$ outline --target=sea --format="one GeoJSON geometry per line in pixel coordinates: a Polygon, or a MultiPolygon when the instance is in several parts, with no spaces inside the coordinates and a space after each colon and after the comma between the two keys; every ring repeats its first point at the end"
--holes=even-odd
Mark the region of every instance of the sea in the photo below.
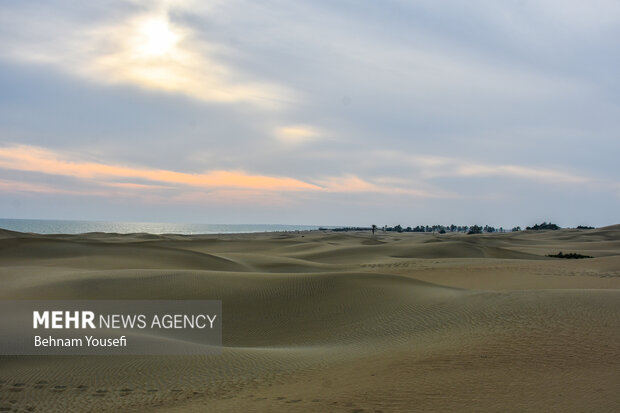
{"type": "MultiPolygon", "coordinates": [[[[59,220],[19,219],[0,219],[0,228],[14,231],[44,234],[76,234],[92,232],[121,233],[180,234],[215,234],[269,232],[284,232],[314,230],[319,229],[319,226],[307,225],[264,224],[199,224],[177,223],[131,222],[101,221],[59,220]]],[[[330,228],[324,226],[321,228],[330,228]]]]}

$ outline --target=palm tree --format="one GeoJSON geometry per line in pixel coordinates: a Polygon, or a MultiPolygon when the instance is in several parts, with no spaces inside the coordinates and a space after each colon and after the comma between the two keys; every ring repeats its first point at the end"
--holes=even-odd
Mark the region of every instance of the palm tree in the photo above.
{"type": "Polygon", "coordinates": [[[372,233],[373,234],[374,234],[377,228],[378,227],[374,224],[371,225],[372,233]]]}

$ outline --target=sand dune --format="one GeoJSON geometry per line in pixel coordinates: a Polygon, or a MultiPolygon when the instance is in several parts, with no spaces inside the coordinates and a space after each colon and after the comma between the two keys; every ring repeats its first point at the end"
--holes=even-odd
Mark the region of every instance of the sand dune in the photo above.
{"type": "Polygon", "coordinates": [[[0,411],[88,412],[94,411],[227,412],[231,411],[354,412],[467,411],[617,411],[620,400],[620,225],[594,230],[529,231],[494,235],[350,233],[320,232],[189,236],[136,234],[35,235],[0,230],[0,299],[217,299],[223,302],[223,354],[211,356],[0,357],[0,411]],[[560,251],[587,254],[596,258],[583,260],[561,260],[545,256],[560,251]]]}

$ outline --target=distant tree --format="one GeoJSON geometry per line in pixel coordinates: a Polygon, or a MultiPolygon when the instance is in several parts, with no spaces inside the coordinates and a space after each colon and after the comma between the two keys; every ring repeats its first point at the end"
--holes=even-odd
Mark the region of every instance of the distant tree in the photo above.
{"type": "Polygon", "coordinates": [[[481,234],[483,229],[483,228],[477,225],[472,225],[474,226],[469,227],[469,232],[468,230],[467,234],[481,234]]]}
{"type": "Polygon", "coordinates": [[[439,234],[445,234],[446,232],[447,231],[443,228],[442,227],[439,231],[439,234]]]}
{"type": "Polygon", "coordinates": [[[400,225],[396,225],[394,228],[394,230],[400,233],[403,232],[403,229],[401,225],[399,224],[400,225]]]}
{"type": "Polygon", "coordinates": [[[590,226],[584,226],[580,225],[576,227],[578,228],[576,229],[595,229],[594,227],[590,226]]]}
{"type": "Polygon", "coordinates": [[[519,226],[514,227],[512,228],[512,232],[514,232],[521,231],[521,227],[519,226]]]}
{"type": "Polygon", "coordinates": [[[373,224],[371,226],[372,234],[374,234],[377,228],[377,225],[373,224]]]}
{"type": "Polygon", "coordinates": [[[555,224],[544,222],[541,224],[537,224],[531,227],[527,227],[526,229],[529,230],[558,230],[561,228],[555,224]]]}

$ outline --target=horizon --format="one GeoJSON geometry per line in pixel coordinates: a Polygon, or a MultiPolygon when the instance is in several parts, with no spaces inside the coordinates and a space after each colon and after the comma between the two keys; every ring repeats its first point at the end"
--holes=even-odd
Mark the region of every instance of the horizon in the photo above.
{"type": "MultiPolygon", "coordinates": [[[[34,218],[12,218],[0,217],[0,221],[26,221],[59,222],[91,223],[100,224],[110,223],[115,224],[160,225],[214,226],[247,227],[255,226],[260,227],[266,227],[270,226],[275,227],[317,227],[317,229],[325,229],[329,230],[338,229],[359,229],[370,230],[372,225],[376,225],[377,231],[387,228],[393,229],[398,226],[402,226],[403,230],[409,229],[413,229],[420,226],[428,228],[437,227],[445,227],[447,230],[452,225],[466,230],[474,226],[487,227],[493,228],[495,232],[500,232],[500,228],[505,232],[510,232],[514,229],[524,230],[528,227],[543,224],[558,224],[552,220],[543,221],[534,223],[510,225],[496,225],[483,222],[467,223],[451,223],[447,224],[436,223],[432,224],[426,223],[412,223],[408,222],[404,223],[376,224],[343,225],[323,224],[304,224],[273,222],[269,223],[225,223],[188,222],[138,221],[82,220],[78,219],[56,219],[34,218]]],[[[577,225],[558,225],[559,229],[580,229],[580,227],[596,229],[618,225],[620,224],[610,224],[599,226],[593,226],[582,224],[577,225]]],[[[0,224],[0,229],[11,229],[5,228],[0,224]]],[[[402,231],[405,232],[416,232],[414,231],[402,231]]]]}
{"type": "Polygon", "coordinates": [[[488,225],[509,228],[551,221],[563,227],[615,225],[620,207],[620,170],[617,166],[620,95],[617,70],[620,59],[616,40],[620,35],[620,3],[604,0],[586,4],[575,1],[468,2],[364,3],[327,2],[259,3],[238,0],[205,4],[191,0],[146,2],[114,0],[68,6],[61,0],[1,4],[0,75],[0,215],[9,219],[34,219],[169,223],[237,223],[292,222],[280,225],[355,226],[383,222],[387,225],[488,225]]]}

